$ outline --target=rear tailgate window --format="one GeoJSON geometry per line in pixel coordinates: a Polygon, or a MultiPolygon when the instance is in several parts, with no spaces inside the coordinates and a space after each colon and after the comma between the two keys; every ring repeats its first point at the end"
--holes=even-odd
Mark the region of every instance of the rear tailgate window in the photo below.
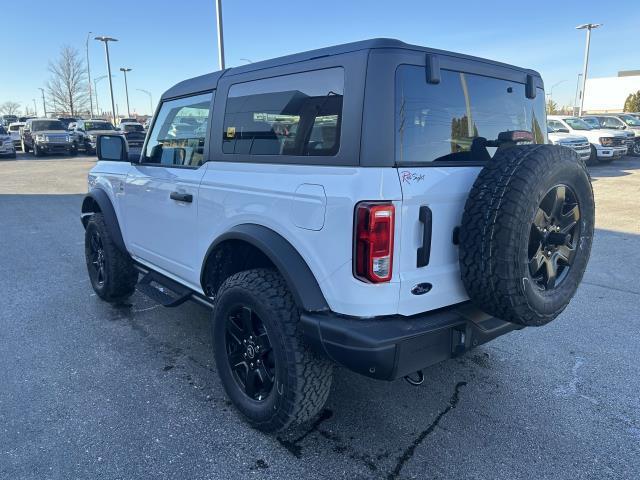
{"type": "Polygon", "coordinates": [[[526,99],[525,84],[494,78],[443,69],[440,84],[427,84],[424,67],[403,65],[398,68],[396,76],[396,162],[400,165],[417,165],[434,162],[484,162],[495,153],[495,148],[475,148],[474,140],[481,137],[490,141],[496,141],[500,133],[515,131],[526,131],[531,133],[535,143],[546,143],[546,121],[544,93],[540,88],[535,99],[526,99]]]}

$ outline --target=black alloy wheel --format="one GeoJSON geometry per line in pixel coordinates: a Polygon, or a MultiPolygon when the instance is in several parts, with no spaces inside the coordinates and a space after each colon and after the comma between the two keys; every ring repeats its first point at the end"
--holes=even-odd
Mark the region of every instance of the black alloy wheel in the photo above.
{"type": "Polygon", "coordinates": [[[226,320],[225,339],[227,357],[234,379],[242,391],[251,399],[257,401],[264,401],[272,391],[275,382],[276,370],[275,359],[267,331],[262,321],[256,313],[246,306],[241,305],[231,311],[226,320]]]}
{"type": "Polygon", "coordinates": [[[637,139],[633,144],[632,151],[634,156],[640,156],[640,139],[637,139]]]}
{"type": "Polygon", "coordinates": [[[540,204],[531,227],[528,249],[529,267],[529,272],[535,284],[542,290],[551,290],[558,287],[567,276],[575,258],[578,240],[580,236],[580,208],[576,195],[571,188],[566,185],[560,184],[551,188],[544,197],[540,204]]]}
{"type": "Polygon", "coordinates": [[[97,287],[103,287],[106,280],[106,271],[105,252],[101,236],[97,230],[92,230],[89,244],[90,256],[90,273],[94,280],[97,287]]]}

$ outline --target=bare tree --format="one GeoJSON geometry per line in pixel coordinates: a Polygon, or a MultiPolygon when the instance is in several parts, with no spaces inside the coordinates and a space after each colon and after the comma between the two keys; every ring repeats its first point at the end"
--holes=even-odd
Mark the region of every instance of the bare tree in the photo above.
{"type": "Polygon", "coordinates": [[[89,99],[87,94],[86,79],[86,68],[78,50],[69,46],[63,46],[60,53],[58,60],[54,62],[50,62],[48,67],[51,77],[47,84],[48,95],[51,103],[74,116],[87,109],[89,99]]]}
{"type": "Polygon", "coordinates": [[[0,113],[2,114],[11,115],[15,115],[19,113],[20,108],[20,104],[16,102],[11,101],[7,101],[0,105],[0,113]]]}

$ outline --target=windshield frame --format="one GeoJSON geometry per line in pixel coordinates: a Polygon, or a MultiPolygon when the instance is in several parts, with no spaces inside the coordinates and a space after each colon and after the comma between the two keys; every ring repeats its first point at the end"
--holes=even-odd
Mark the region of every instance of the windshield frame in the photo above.
{"type": "Polygon", "coordinates": [[[115,129],[111,123],[106,121],[85,121],[83,126],[85,131],[109,130],[111,131],[115,130],[115,129]],[[94,125],[98,125],[103,126],[101,125],[109,126],[106,128],[95,128],[94,125]]]}
{"type": "Polygon", "coordinates": [[[623,123],[624,123],[628,126],[633,127],[640,127],[640,119],[632,115],[628,114],[623,114],[618,117],[623,123]],[[631,120],[631,123],[628,121],[631,120]]]}
{"type": "Polygon", "coordinates": [[[36,132],[53,130],[51,131],[66,131],[61,121],[52,119],[50,120],[36,120],[31,123],[31,131],[36,132]],[[45,128],[38,127],[38,126],[44,124],[48,126],[45,128]]]}

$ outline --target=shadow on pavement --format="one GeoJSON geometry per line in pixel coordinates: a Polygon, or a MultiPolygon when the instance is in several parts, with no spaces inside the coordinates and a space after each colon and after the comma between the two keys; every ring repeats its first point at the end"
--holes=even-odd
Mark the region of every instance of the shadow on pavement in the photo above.
{"type": "Polygon", "coordinates": [[[616,160],[615,160],[610,163],[593,165],[588,168],[593,181],[597,181],[598,178],[610,177],[627,176],[631,175],[632,171],[640,169],[640,157],[635,157],[627,156],[616,160]]]}

